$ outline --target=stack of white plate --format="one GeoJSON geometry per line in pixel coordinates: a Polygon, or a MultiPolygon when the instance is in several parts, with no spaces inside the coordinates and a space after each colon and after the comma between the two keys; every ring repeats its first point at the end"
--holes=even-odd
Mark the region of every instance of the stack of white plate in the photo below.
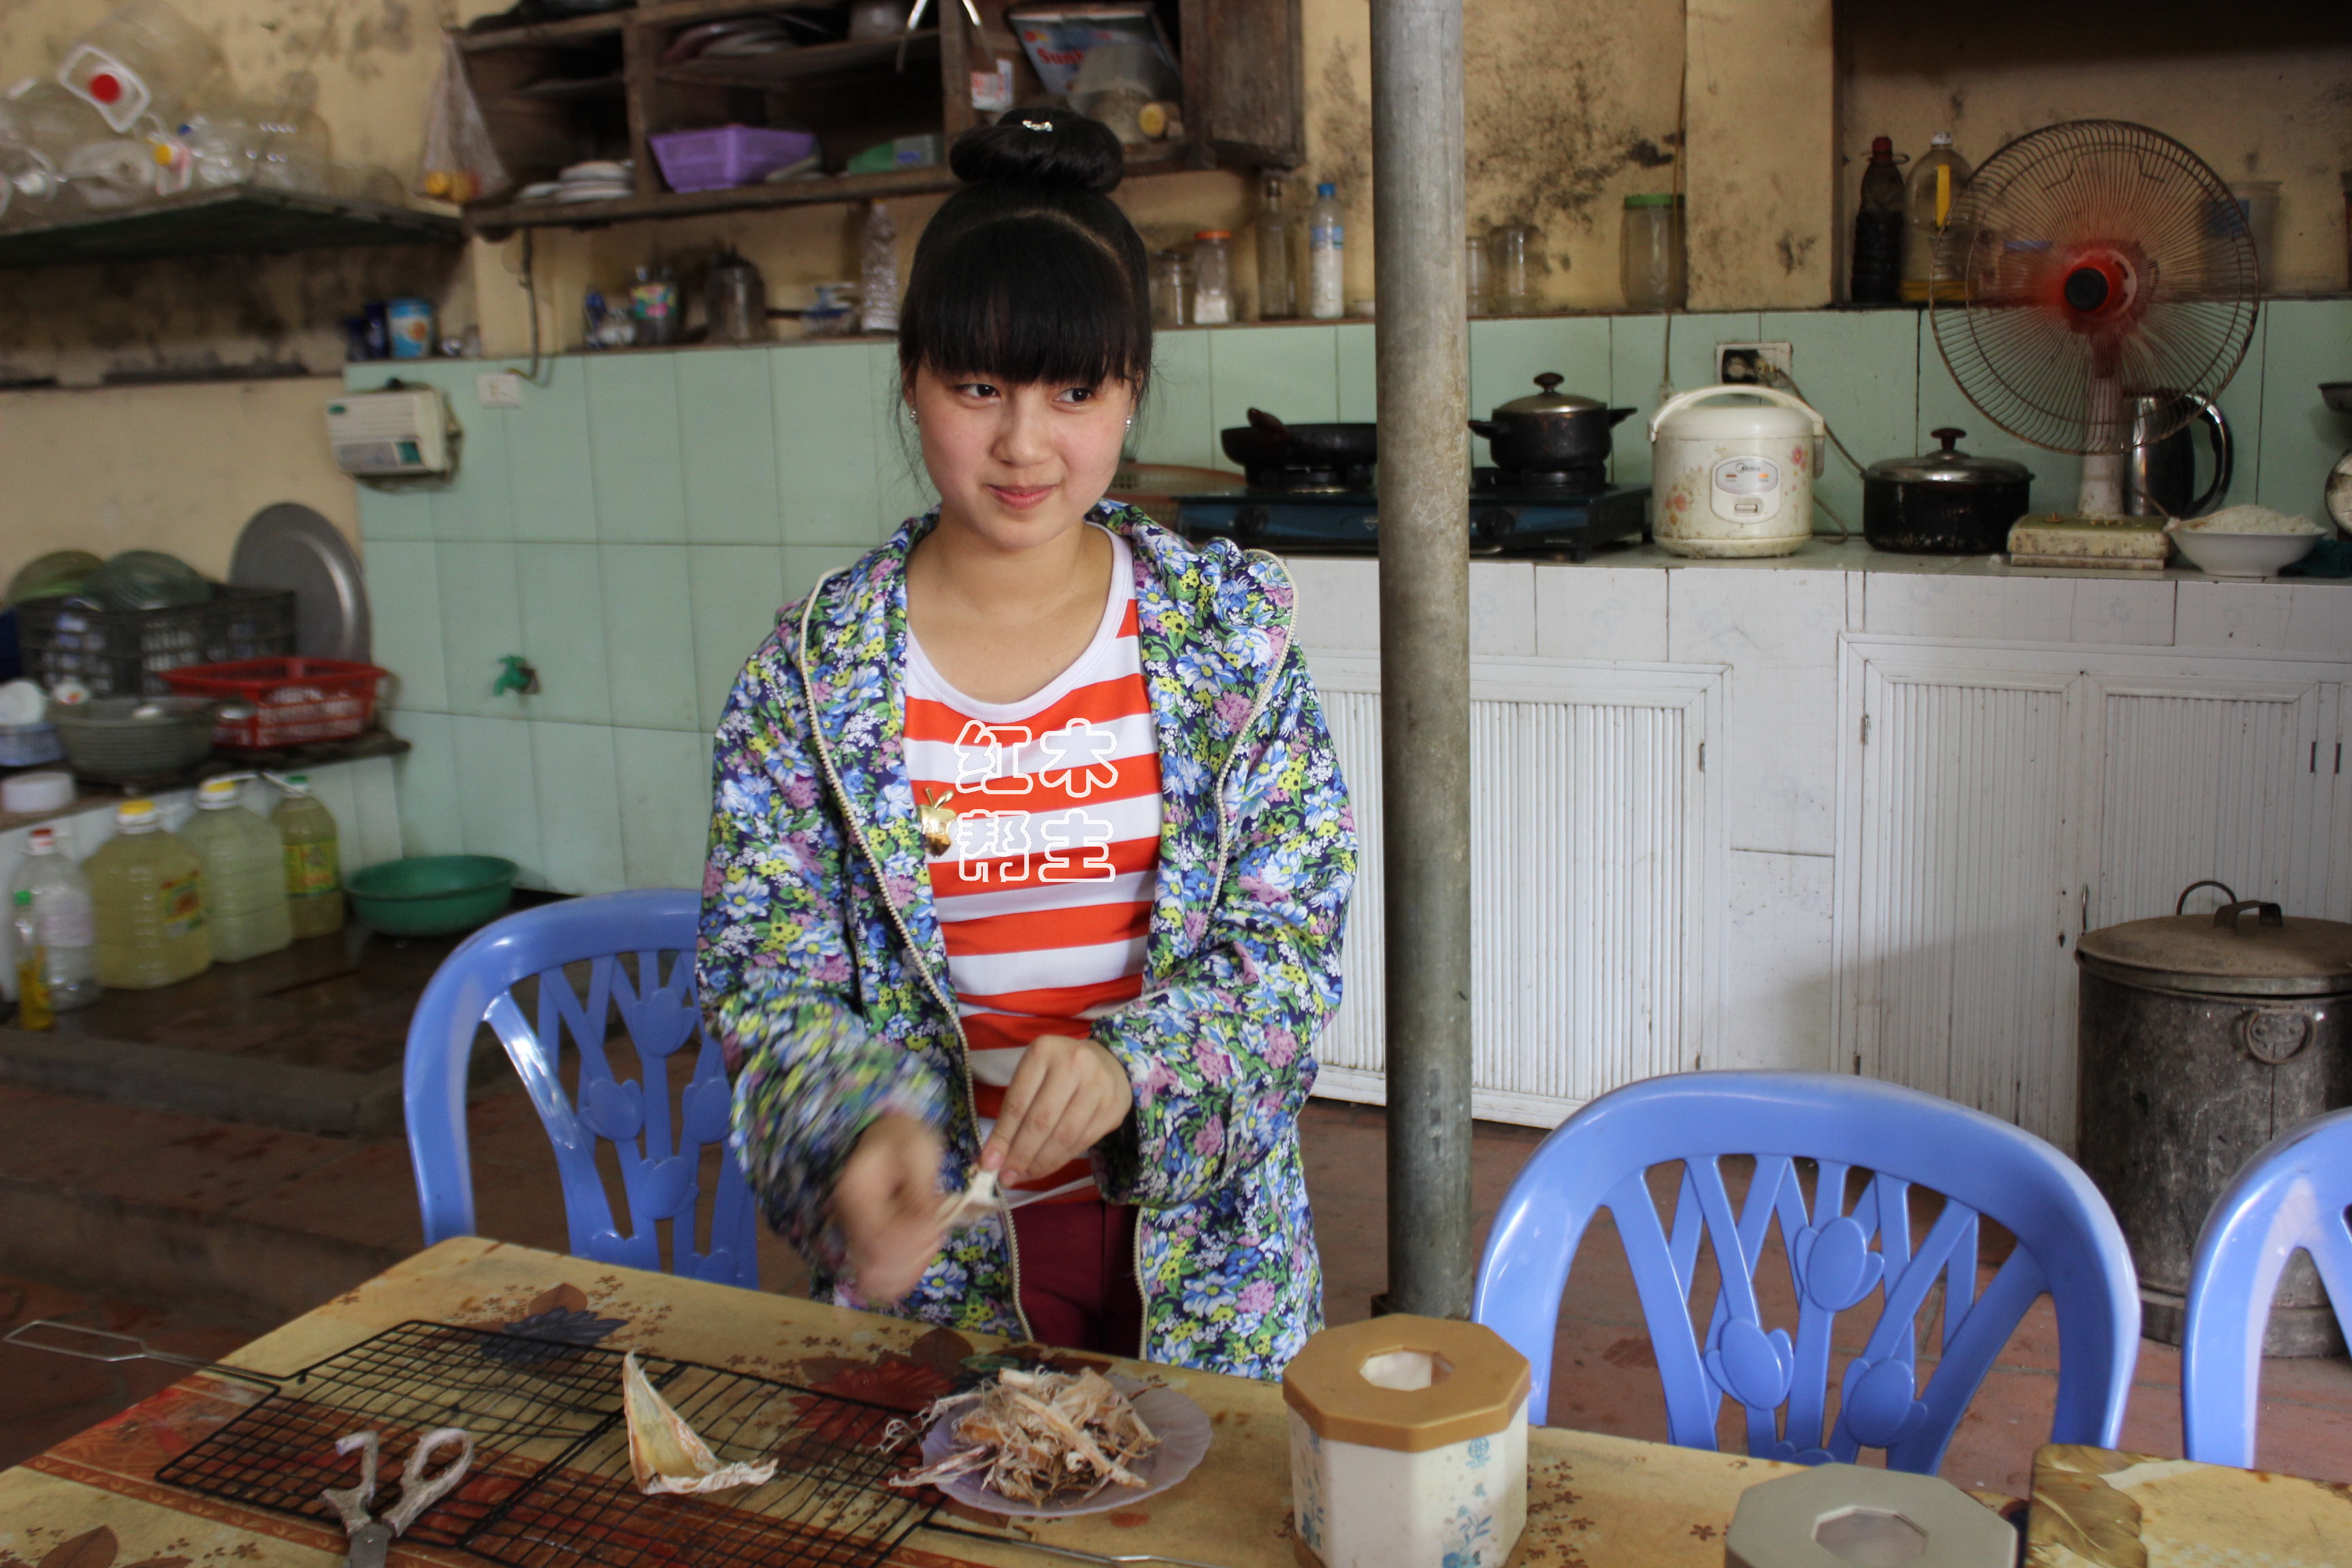
{"type": "Polygon", "coordinates": [[[563,168],[558,180],[526,185],[518,195],[519,201],[544,201],[565,205],[618,199],[635,195],[633,161],[590,161],[563,168]]]}

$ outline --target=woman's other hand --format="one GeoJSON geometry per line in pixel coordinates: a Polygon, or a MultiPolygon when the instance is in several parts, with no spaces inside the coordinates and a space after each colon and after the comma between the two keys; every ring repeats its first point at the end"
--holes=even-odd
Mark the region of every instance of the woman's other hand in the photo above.
{"type": "Polygon", "coordinates": [[[1028,1046],[1012,1080],[980,1165],[982,1170],[999,1173],[1006,1182],[1049,1174],[1077,1157],[1123,1123],[1133,1108],[1133,1089],[1123,1066],[1108,1049],[1092,1040],[1042,1035],[1028,1046]]]}
{"type": "Polygon", "coordinates": [[[834,1190],[834,1212],[847,1246],[850,1282],[861,1299],[877,1306],[896,1303],[912,1289],[940,1248],[945,1236],[940,1177],[945,1150],[940,1135],[921,1121],[903,1115],[885,1115],[868,1126],[842,1168],[834,1190]]]}

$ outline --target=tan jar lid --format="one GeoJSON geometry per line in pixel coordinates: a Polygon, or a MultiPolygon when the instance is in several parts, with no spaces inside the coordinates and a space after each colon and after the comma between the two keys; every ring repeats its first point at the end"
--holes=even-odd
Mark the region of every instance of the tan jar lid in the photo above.
{"type": "Polygon", "coordinates": [[[1395,1451],[1422,1453],[1505,1429],[1530,1390],[1531,1377],[1528,1360],[1492,1329],[1465,1321],[1393,1314],[1325,1331],[1310,1339],[1284,1373],[1285,1401],[1324,1439],[1395,1451]],[[1366,1375],[1367,1363],[1385,1381],[1409,1381],[1418,1356],[1435,1357],[1438,1376],[1422,1387],[1384,1386],[1366,1375]],[[1400,1358],[1382,1366],[1381,1357],[1400,1358]]]}

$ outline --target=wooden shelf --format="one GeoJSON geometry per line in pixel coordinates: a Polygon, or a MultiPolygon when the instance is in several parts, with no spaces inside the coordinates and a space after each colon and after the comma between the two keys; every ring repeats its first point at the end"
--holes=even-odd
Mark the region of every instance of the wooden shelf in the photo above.
{"type": "Polygon", "coordinates": [[[465,226],[458,218],[352,199],[251,187],[191,192],[128,212],[21,226],[0,232],[0,268],[16,268],[127,261],[203,255],[288,252],[314,248],[462,243],[465,226]]]}
{"type": "MultiPolygon", "coordinates": [[[[900,39],[845,42],[789,47],[761,55],[695,58],[677,65],[658,65],[655,75],[665,79],[772,90],[848,78],[898,74],[900,65],[900,39]]],[[[929,29],[905,41],[904,68],[937,79],[941,50],[939,32],[929,29]]]]}

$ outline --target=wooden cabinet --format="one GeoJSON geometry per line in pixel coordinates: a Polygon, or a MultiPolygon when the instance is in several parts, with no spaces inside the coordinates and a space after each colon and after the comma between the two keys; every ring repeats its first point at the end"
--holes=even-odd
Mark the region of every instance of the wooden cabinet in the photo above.
{"type": "MultiPolygon", "coordinates": [[[[1720,796],[1704,765],[1706,741],[1721,731],[1724,672],[1718,668],[1477,658],[1472,666],[1474,1113],[1482,1118],[1549,1128],[1595,1096],[1643,1078],[1702,1066],[1704,1043],[1715,1030],[1726,931],[1720,796]]],[[[1344,1005],[1319,1045],[1318,1095],[1376,1102],[1384,1099],[1384,963],[1379,658],[1365,654],[1315,653],[1310,660],[1349,790],[1361,853],[1343,962],[1344,1005]]]]}
{"type": "MultiPolygon", "coordinates": [[[[2339,760],[2347,725],[2343,665],[2221,655],[1927,643],[1911,639],[1848,637],[1845,648],[1836,1023],[1842,1066],[1955,1099],[2071,1148],[2075,1109],[2075,945],[2084,931],[2171,912],[2182,889],[2204,877],[2221,879],[2240,896],[2278,901],[2293,915],[2352,919],[2352,794],[2339,760]]],[[[2210,890],[2190,908],[2213,908],[2210,890]]]]}
{"type": "MultiPolygon", "coordinates": [[[[739,58],[665,58],[689,28],[776,9],[739,0],[671,0],[625,10],[517,28],[455,35],[487,120],[517,189],[585,159],[635,160],[633,195],[568,205],[500,199],[468,208],[468,226],[491,238],[530,226],[590,226],[622,220],[945,192],[957,183],[944,165],[849,175],[839,172],[858,151],[891,138],[937,132],[949,139],[989,115],[972,106],[974,79],[1012,64],[1015,102],[1038,102],[1044,90],[1004,17],[1009,0],[949,0],[932,5],[933,24],[900,39],[821,43],[739,58]],[[825,175],[697,193],[670,192],[662,181],[648,139],[667,131],[782,121],[810,128],[819,135],[825,175]]],[[[1304,159],[1304,96],[1299,0],[1157,0],[1183,65],[1184,139],[1129,148],[1129,176],[1217,166],[1292,168],[1304,159]]]]}

